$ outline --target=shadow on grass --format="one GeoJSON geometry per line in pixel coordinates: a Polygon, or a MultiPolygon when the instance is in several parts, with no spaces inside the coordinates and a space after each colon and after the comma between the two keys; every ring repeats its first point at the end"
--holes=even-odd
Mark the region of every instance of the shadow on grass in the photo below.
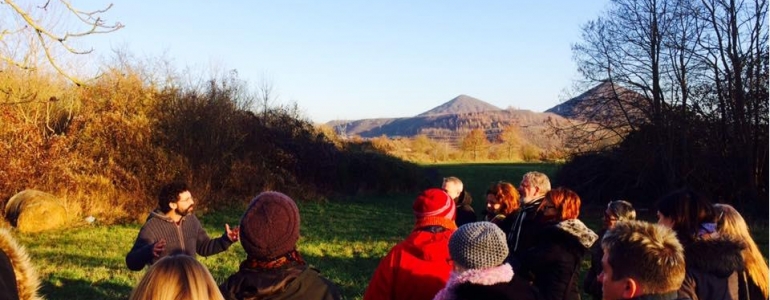
{"type": "Polygon", "coordinates": [[[52,277],[43,282],[40,293],[50,300],[59,299],[81,299],[85,300],[94,299],[127,299],[134,287],[123,284],[112,282],[91,282],[80,279],[72,279],[52,277]]]}

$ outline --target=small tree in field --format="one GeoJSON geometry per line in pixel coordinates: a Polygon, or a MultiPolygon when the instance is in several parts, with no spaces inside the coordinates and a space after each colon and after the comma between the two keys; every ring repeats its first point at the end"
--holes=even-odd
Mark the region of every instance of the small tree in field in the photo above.
{"type": "Polygon", "coordinates": [[[518,155],[518,151],[521,147],[522,141],[521,133],[518,127],[514,125],[507,125],[503,130],[499,136],[499,138],[504,155],[508,160],[512,160],[518,155]]]}
{"type": "Polygon", "coordinates": [[[418,159],[426,155],[431,149],[433,144],[431,140],[426,134],[420,134],[416,136],[411,140],[411,147],[413,151],[418,159]]]}
{"type": "Polygon", "coordinates": [[[485,132],[481,129],[474,129],[462,138],[461,145],[461,149],[463,152],[463,154],[470,153],[472,160],[477,160],[480,154],[485,152],[489,147],[489,142],[487,139],[485,132]]]}

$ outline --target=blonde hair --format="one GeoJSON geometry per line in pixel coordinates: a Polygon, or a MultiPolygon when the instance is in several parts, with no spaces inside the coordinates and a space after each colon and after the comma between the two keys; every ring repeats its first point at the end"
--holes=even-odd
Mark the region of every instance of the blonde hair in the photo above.
{"type": "Polygon", "coordinates": [[[225,300],[212,276],[206,267],[192,257],[180,254],[168,256],[161,259],[151,266],[140,282],[130,295],[130,300],[174,300],[178,299],[197,300],[225,300]]]}
{"type": "Polygon", "coordinates": [[[762,292],[764,298],[768,298],[768,265],[758,247],[756,243],[751,236],[747,223],[734,207],[727,204],[715,204],[716,213],[720,216],[717,229],[719,234],[727,237],[744,241],[746,246],[741,253],[745,263],[745,267],[751,280],[759,287],[762,292]]]}
{"type": "Polygon", "coordinates": [[[685,262],[684,249],[673,230],[660,225],[639,221],[621,221],[616,224],[614,228],[608,230],[601,241],[601,245],[608,257],[607,261],[612,269],[612,280],[619,280],[625,278],[631,278],[640,283],[644,294],[659,294],[679,289],[685,278],[685,262]]]}

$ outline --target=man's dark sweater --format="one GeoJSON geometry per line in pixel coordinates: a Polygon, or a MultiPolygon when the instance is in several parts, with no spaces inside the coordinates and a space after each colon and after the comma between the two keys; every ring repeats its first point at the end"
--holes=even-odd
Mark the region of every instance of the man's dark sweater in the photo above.
{"type": "Polygon", "coordinates": [[[207,234],[194,214],[190,214],[181,218],[178,225],[171,219],[157,209],[150,213],[137,238],[131,250],[126,257],[126,264],[129,269],[135,271],[141,270],[146,265],[150,265],[160,258],[173,253],[181,252],[194,257],[198,254],[202,256],[207,256],[226,251],[232,243],[225,233],[219,238],[211,239],[207,234]],[[152,251],[155,242],[161,239],[167,240],[165,248],[158,258],[154,257],[152,251]]]}

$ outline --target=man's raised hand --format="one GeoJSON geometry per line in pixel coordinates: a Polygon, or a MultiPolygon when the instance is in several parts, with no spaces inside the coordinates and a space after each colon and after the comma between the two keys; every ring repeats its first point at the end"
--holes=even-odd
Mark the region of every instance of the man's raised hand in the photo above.
{"type": "Polygon", "coordinates": [[[165,248],[166,242],[166,240],[162,238],[154,244],[152,252],[154,257],[160,257],[161,254],[165,248]]]}
{"type": "Polygon", "coordinates": [[[231,230],[229,224],[225,224],[226,234],[230,241],[235,242],[239,240],[239,236],[240,228],[237,226],[231,230]]]}

